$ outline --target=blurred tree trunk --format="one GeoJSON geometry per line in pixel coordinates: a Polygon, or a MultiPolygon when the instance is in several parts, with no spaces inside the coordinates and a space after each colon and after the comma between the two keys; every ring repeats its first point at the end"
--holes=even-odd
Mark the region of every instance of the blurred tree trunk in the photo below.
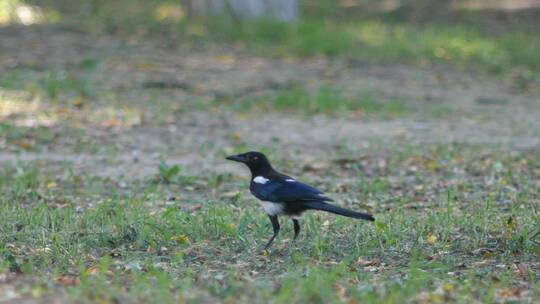
{"type": "Polygon", "coordinates": [[[188,12],[189,16],[204,16],[214,14],[226,14],[236,20],[264,18],[270,18],[282,21],[289,22],[298,20],[298,5],[297,0],[183,0],[188,12]]]}

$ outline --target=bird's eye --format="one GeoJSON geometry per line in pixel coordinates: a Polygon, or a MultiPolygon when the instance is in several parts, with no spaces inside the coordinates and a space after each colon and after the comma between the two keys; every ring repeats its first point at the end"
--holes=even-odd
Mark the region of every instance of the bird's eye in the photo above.
{"type": "Polygon", "coordinates": [[[253,160],[257,160],[259,158],[257,156],[253,156],[253,160]]]}

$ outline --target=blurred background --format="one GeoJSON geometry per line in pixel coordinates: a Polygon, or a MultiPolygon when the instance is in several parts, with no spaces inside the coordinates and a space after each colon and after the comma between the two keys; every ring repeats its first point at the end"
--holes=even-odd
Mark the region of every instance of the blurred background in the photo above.
{"type": "Polygon", "coordinates": [[[390,135],[436,140],[440,137],[535,144],[531,123],[536,122],[540,59],[540,0],[489,1],[431,0],[256,1],[202,0],[198,1],[138,0],[122,1],[0,0],[0,122],[2,150],[10,153],[20,151],[56,151],[55,157],[61,158],[76,151],[124,153],[126,143],[144,155],[177,155],[200,159],[200,153],[223,154],[249,148],[267,149],[276,144],[317,147],[337,145],[328,138],[346,141],[370,138],[388,138],[388,123],[395,124],[390,135]],[[183,134],[174,144],[166,139],[172,131],[183,134]],[[337,122],[355,130],[346,135],[340,134],[348,127],[331,126],[337,122]],[[281,128],[291,128],[299,130],[283,136],[281,128]],[[313,140],[305,142],[305,129],[312,133],[313,140]],[[325,130],[314,132],[313,124],[325,130]],[[305,117],[319,118],[314,123],[305,117]],[[525,136],[513,138],[516,132],[525,136]],[[425,122],[433,119],[444,123],[425,122]],[[481,134],[470,135],[471,129],[481,134]],[[152,133],[163,134],[158,139],[152,133]]]}
{"type": "MultiPolygon", "coordinates": [[[[5,160],[13,160],[13,153],[27,151],[30,158],[76,159],[75,154],[111,153],[116,162],[127,162],[129,150],[143,157],[139,165],[154,171],[157,158],[166,156],[186,165],[200,162],[205,157],[219,163],[224,154],[246,149],[279,150],[312,148],[312,154],[338,153],[333,147],[353,142],[368,144],[372,139],[385,140],[453,141],[507,143],[528,147],[536,145],[540,59],[540,0],[489,1],[474,0],[412,0],[274,1],[242,0],[170,1],[166,0],[124,1],[0,0],[0,113],[1,143],[5,160]]],[[[98,174],[110,174],[97,169],[98,174]]]]}

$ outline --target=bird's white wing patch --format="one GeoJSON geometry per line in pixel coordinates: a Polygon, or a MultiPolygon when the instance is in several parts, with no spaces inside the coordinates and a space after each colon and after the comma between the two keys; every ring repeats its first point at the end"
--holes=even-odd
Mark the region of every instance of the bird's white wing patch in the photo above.
{"type": "Polygon", "coordinates": [[[289,179],[291,178],[284,180],[287,182],[297,182],[293,179],[289,179]]]}
{"type": "Polygon", "coordinates": [[[268,202],[264,201],[259,201],[262,206],[267,214],[272,215],[278,215],[282,213],[283,211],[283,205],[279,203],[268,202]]]}
{"type": "Polygon", "coordinates": [[[256,176],[253,180],[255,183],[264,184],[270,180],[262,176],[256,176]]]}

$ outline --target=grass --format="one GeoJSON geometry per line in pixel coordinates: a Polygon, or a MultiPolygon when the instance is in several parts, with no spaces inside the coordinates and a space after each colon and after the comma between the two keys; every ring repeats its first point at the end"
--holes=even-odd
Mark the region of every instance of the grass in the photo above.
{"type": "MultiPolygon", "coordinates": [[[[310,213],[302,219],[302,236],[295,245],[291,243],[292,224],[282,218],[283,231],[269,254],[260,251],[260,247],[271,233],[268,221],[244,190],[233,196],[210,197],[203,192],[199,198],[184,195],[182,200],[167,201],[167,191],[183,192],[189,177],[182,173],[181,181],[156,182],[155,178],[131,182],[124,191],[101,192],[111,181],[86,175],[76,177],[88,196],[98,197],[89,205],[83,204],[69,192],[75,176],[68,174],[53,175],[30,164],[3,169],[0,179],[0,272],[23,274],[13,280],[28,287],[19,290],[17,296],[24,298],[53,295],[86,301],[146,301],[157,299],[164,302],[213,300],[251,302],[316,302],[379,301],[398,303],[406,300],[438,302],[505,301],[515,296],[533,298],[539,295],[537,264],[540,248],[535,238],[539,225],[534,197],[538,195],[528,169],[512,169],[524,159],[533,167],[535,154],[517,157],[491,150],[488,158],[494,166],[477,166],[477,147],[439,148],[425,151],[413,147],[402,149],[388,156],[392,171],[377,177],[364,176],[369,181],[351,185],[342,196],[354,196],[360,186],[375,207],[377,220],[374,224],[318,213],[310,213]],[[440,189],[435,195],[420,191],[408,201],[393,201],[401,186],[385,182],[386,177],[398,173],[412,161],[421,164],[426,161],[428,170],[418,171],[415,184],[431,187],[431,179],[455,179],[452,168],[462,165],[466,171],[495,178],[495,184],[488,186],[466,177],[459,186],[440,189]],[[521,185],[517,195],[507,192],[506,187],[517,182],[521,185]],[[406,207],[417,204],[423,198],[430,207],[422,209],[406,207]],[[430,158],[441,166],[435,169],[428,163],[430,158]],[[528,283],[529,292],[520,289],[528,283]],[[390,192],[390,197],[378,196],[390,192]]],[[[216,184],[214,175],[202,175],[197,183],[208,182],[221,193],[246,187],[245,182],[229,177],[216,184]]],[[[364,169],[353,169],[352,177],[364,169]]],[[[322,188],[332,189],[331,183],[322,188]]]]}
{"type": "Polygon", "coordinates": [[[264,21],[253,24],[234,24],[225,22],[207,23],[200,26],[206,29],[202,32],[219,41],[238,41],[270,54],[293,54],[301,57],[323,55],[332,57],[339,56],[372,63],[406,62],[420,64],[436,62],[461,66],[472,65],[476,67],[483,67],[493,71],[499,71],[514,67],[536,70],[540,67],[540,57],[535,51],[534,45],[540,45],[540,40],[526,30],[514,32],[488,34],[477,28],[464,25],[435,24],[419,25],[389,21],[381,19],[343,22],[327,20],[318,21],[306,19],[295,25],[285,25],[264,21]],[[531,47],[515,47],[526,45],[531,47]]]}
{"type": "Polygon", "coordinates": [[[40,142],[38,143],[45,144],[50,143],[55,139],[55,135],[49,128],[39,127],[36,128],[20,127],[9,124],[4,123],[0,123],[0,132],[4,134],[6,142],[15,142],[24,145],[23,143],[26,141],[40,142]]]}
{"type": "Polygon", "coordinates": [[[96,68],[89,68],[87,58],[74,68],[68,69],[64,67],[48,68],[42,73],[30,69],[20,68],[11,70],[4,74],[0,79],[0,86],[9,89],[23,90],[29,92],[32,96],[55,103],[61,98],[66,99],[81,99],[96,98],[96,83],[91,78],[96,68]]]}
{"type": "Polygon", "coordinates": [[[307,115],[311,115],[319,113],[332,115],[342,113],[358,113],[370,115],[376,115],[380,117],[389,117],[407,114],[409,110],[404,102],[395,100],[379,100],[368,92],[358,93],[353,96],[345,96],[338,88],[327,86],[322,86],[313,93],[308,90],[297,86],[292,86],[287,88],[281,89],[261,97],[248,97],[233,102],[226,100],[222,100],[221,103],[237,111],[272,111],[294,113],[307,115]]]}

